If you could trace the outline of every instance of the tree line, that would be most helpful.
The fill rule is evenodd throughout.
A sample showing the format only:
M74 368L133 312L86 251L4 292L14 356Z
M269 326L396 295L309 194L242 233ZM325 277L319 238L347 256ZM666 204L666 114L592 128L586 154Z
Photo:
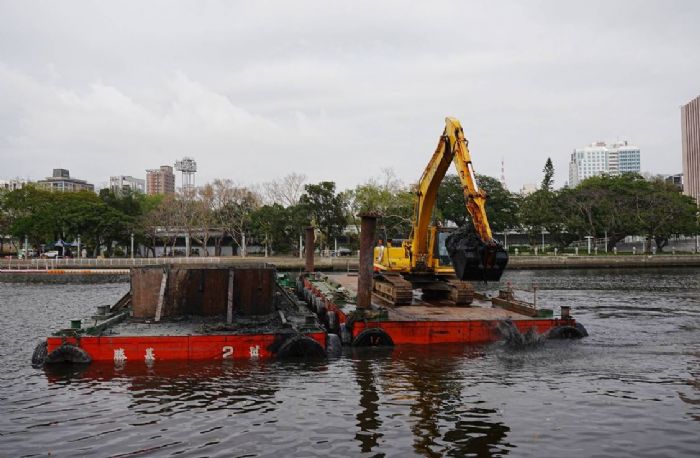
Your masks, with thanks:
M105 189L99 192L55 193L30 186L0 194L0 234L8 234L18 241L27 237L35 248L59 239L74 240L79 236L90 255L119 255L130 243L132 235L137 245L144 248L143 256L155 256L157 246L169 247L172 253L179 237L185 235L207 256L221 254L222 243L230 243L235 253L245 244L262 246L269 253L295 253L299 248L299 237L310 224L317 228L319 249L331 248L333 239L340 238L351 248L356 248L360 222L358 214L369 211L381 213L378 237L389 239L407 238L410 234L415 200L415 186L403 184L390 170L383 170L382 175L348 190L338 191L334 182L305 183L306 176L294 174L257 186L243 186L226 179L217 179L189 193L151 196L126 191L116 192ZM512 193L495 178L478 174L477 183L489 196L486 209L493 232L525 231L534 245L543 231L547 231L556 245L563 248L587 236L599 238L607 235L611 247L630 235L643 235L661 251L671 236L698 232L698 209L693 199L679 193L676 187L659 179L648 180L636 174L591 177L573 188L552 189L554 167L548 159L540 189L526 196ZM446 175L440 188L433 218L443 225L462 225L468 220L460 179L455 175Z

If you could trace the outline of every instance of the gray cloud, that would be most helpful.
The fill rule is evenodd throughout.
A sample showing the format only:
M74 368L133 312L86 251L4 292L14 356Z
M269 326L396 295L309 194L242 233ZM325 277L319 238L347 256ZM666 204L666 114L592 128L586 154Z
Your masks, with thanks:
M538 182L547 156L555 161L557 184L565 182L570 150L596 140L629 139L642 148L643 170L671 174L681 171L679 105L700 94L698 48L700 33L693 24L700 12L697 2L481 2L427 2L409 6L402 2L141 2L0 2L0 7L0 177L27 176L36 179L48 175L53 167L68 167L74 175L100 184L113 174L145 175L145 170L191 154L199 163L198 183L224 176L249 185L294 172L304 172L312 182L329 178L348 188L391 166L404 182L416 181L432 152L447 114L460 118L468 135L477 171L498 177L504 157L508 184L514 190L526 182Z

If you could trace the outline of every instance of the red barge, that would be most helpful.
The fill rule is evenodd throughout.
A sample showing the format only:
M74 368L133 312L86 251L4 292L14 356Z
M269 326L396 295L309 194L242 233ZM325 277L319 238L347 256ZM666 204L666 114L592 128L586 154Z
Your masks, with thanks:
M502 323L507 322L523 334L532 332L552 338L579 338L587 335L586 329L571 316L567 307L562 307L563 317L555 318L549 309L539 309L523 310L525 302L514 300L508 291L502 291L500 297L492 298L478 294L470 306L457 306L447 299L439 300L423 299L416 290L410 305L392 306L373 294L370 308L363 309L356 306L357 276L346 274L307 274L299 277L296 290L319 315L330 333L338 333L344 345L368 346L412 344L425 345L448 343L477 344L493 342L504 338Z
M225 267L151 266L131 269L131 290L114 305L98 307L97 313L89 318L71 321L71 328L59 330L37 346L32 359L34 365L57 363L88 363L94 361L109 361L119 365L135 362L150 364L160 360L221 360L243 358L249 359L292 356L325 356L326 332L312 313L294 297L293 288L287 288L272 265Z

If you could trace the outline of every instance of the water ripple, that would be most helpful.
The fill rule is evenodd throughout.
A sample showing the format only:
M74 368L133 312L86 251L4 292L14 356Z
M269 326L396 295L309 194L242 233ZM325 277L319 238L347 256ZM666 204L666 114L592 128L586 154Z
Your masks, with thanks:
M123 293L127 285L0 285L0 315L6 318L0 342L0 413L0 456L111 456L116 457L177 455L194 456L440 456L545 456L565 454L620 456L696 456L700 398L700 272L689 268L654 271L509 271L509 280L523 287L538 283L540 304L572 305L575 316L586 325L592 336L579 342L551 341L539 349L515 353L499 343L486 346L437 345L431 348L406 346L383 352L348 351L343 357L322 363L277 362L175 363L160 362L151 368L130 363L120 369L96 363L86 368L35 370L28 363L37 339L74 317L88 314L96 305L112 302Z

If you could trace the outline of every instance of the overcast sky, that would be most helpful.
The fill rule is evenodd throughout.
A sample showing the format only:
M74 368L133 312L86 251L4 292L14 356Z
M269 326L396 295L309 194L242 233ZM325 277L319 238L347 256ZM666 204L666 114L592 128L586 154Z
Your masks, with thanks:
M26 177L39 180L59 166L98 185L119 174L145 178L145 171L190 155L198 162L197 183L228 177L241 184L257 184L294 172L307 174L309 182L335 180L341 188L353 187L389 167L406 183L416 182L433 152L447 115L460 119L467 135L476 171L499 178L502 158L508 187L516 191L525 183L540 182L546 157L554 159L557 187L566 183L571 150L598 140L628 139L641 148L643 172L681 173L680 106L700 94L700 1L459 2L199 1L38 2L0 0L0 178Z

